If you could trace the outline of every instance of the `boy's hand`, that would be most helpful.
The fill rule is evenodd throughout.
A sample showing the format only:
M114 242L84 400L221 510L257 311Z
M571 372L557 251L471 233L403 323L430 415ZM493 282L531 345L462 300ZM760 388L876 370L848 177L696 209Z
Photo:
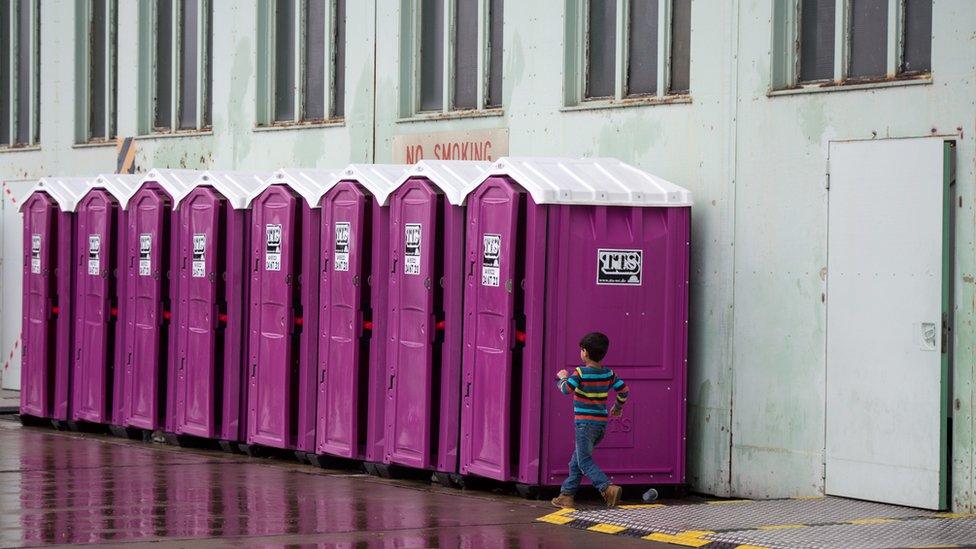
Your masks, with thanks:
M620 417L622 414L622 408L615 405L616 406L613 406L610 412L610 415L614 417Z
M557 377L561 380L567 379L569 376L568 371L564 369L562 369L557 373Z

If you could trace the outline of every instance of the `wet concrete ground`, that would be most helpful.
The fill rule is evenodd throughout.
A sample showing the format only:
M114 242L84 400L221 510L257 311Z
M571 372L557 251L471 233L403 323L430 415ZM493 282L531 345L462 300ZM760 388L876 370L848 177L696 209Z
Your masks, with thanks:
M286 461L250 458L212 451L188 450L165 445L126 441L108 436L75 434L30 427L0 417L0 547L91 543L100 544L152 542L153 547L223 546L436 547L597 547L610 542L605 535L538 522L537 518L553 511L547 501L530 501L504 494L436 487L422 482L378 479L351 471L329 471ZM639 539L612 538L614 547L666 547Z

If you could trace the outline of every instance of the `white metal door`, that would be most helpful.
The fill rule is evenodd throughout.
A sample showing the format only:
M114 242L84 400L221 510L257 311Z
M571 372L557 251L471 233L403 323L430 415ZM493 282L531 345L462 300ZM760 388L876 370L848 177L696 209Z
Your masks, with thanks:
M947 233L948 145L939 137L830 143L829 157L828 281L826 391L826 490L827 494L933 509L946 507L946 390L948 363L943 354L944 271Z
M37 181L5 181L0 187L0 263L0 389L20 390L21 355L20 335L21 331L22 271L23 264L22 233L22 216L19 210L22 198Z

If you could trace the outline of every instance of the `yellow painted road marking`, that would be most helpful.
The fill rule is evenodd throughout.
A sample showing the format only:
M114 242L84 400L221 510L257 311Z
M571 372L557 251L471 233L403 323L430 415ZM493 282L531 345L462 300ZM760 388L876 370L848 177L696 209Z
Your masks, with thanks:
M586 528L591 531L604 533L609 534L616 534L622 531L626 530L626 527L603 523L602 523Z
M645 536L641 539L691 547L701 547L709 544L712 540L702 539L704 536L715 533L711 531L686 531L675 535L660 533L656 533Z
M945 513L939 513L933 516L940 518L950 518L954 519L959 518L972 518L976 517L976 515L968 513L956 513L949 512Z
M739 499L737 500L725 500L711 501L705 502L709 505L723 505L732 504L751 503L753 500Z
M631 504L629 505L619 505L618 508L623 509L632 509L653 508L661 508L666 506L663 504Z
M791 499L798 500L814 500L823 499L826 497L821 495L816 495L818 496L799 496L791 498Z
M536 519L538 521L561 525L570 523L575 519L566 515L577 511L572 508L564 508L555 512Z
M867 518L863 519L858 519L854 520L846 521L846 523L854 525L864 525L885 524L889 523L896 522L896 519L888 518Z
M767 548L763 546L747 545L739 545L734 549L767 549Z
M759 526L757 530L764 530L768 531L789 529L804 528L808 525L800 524L781 524L779 525L775 525Z

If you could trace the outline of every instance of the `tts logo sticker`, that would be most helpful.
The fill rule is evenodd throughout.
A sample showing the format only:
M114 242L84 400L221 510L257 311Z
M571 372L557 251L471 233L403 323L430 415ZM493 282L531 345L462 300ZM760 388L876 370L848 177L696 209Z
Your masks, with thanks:
M349 222L337 222L335 225L335 232L334 267L335 271L349 271L349 252L351 229Z
M614 249L598 249L597 285L642 285L642 264L643 250Z
M422 225L407 223L405 227L404 254L404 273L408 275L420 275L422 231Z
M282 228L282 224L266 224L266 260L265 265L266 271L281 271L281 248Z
M500 258L501 236L496 234L483 234L483 241L482 286L498 287L500 280Z
M202 278L206 277L206 234L200 233L193 235L192 266L192 270L191 274L192 278Z
M94 276L100 275L100 234L90 234L88 239L89 243L88 258L88 274Z
M41 262L40 258L41 250L41 234L33 234L31 238L31 274L40 274L41 270Z
M151 276L151 261L152 239L152 235L148 233L139 234L139 276Z

